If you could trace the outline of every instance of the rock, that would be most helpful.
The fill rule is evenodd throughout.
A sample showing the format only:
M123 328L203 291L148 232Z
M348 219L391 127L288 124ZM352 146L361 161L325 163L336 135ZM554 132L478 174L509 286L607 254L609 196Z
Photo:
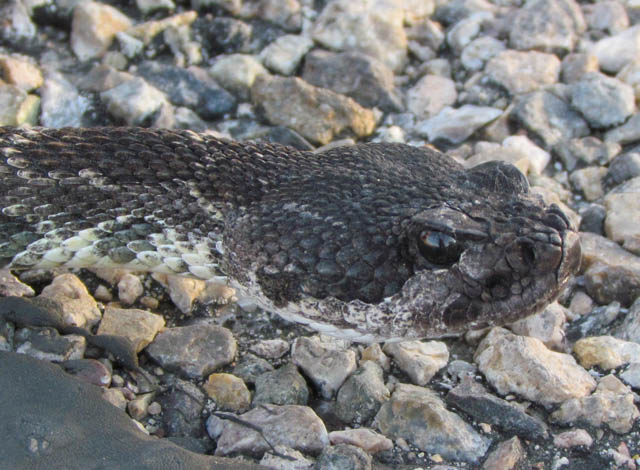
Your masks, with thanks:
M625 83L633 88L636 99L640 98L640 61L635 61L627 64L616 74L616 78L624 83Z
M589 52L597 57L601 68L604 72L615 73L619 72L625 65L634 61L640 61L640 25L636 25L615 35L601 39L595 43L589 48Z
M582 193L587 201L595 201L601 198L604 194L603 181L607 173L607 169L603 167L596 167L592 166L573 171L571 174L569 179L574 188Z
M548 435L545 423L538 418L529 415L519 406L490 394L482 385L476 382L471 375L461 377L461 383L446 394L446 402L470 415L476 422L487 423L496 426L509 435L514 434L530 440L540 441L546 439Z
M66 372L81 380L103 388L110 385L112 378L112 371L109 363L109 367L97 360L93 359L76 359L63 362L60 365Z
M258 376L255 380L255 391L253 399L253 407L264 404L287 405L306 405L309 398L309 391L306 382L302 376L298 371L294 364L290 363L273 371L267 371Z
M316 462L315 469L320 470L346 469L353 470L371 470L372 466L372 459L365 451L358 447L347 444L339 444L325 447Z
M584 422L596 427L606 424L613 431L620 434L629 432L640 413L634 404L634 399L632 391L613 375L607 375L601 379L595 392L591 396L570 399L563 403L558 410L551 413L551 420L563 424L579 422Z
M254 384L257 378L264 373L269 371L273 371L274 367L267 361L252 354L248 354L242 358L234 368L232 372L235 375L243 379L247 384Z
M150 44L153 39L159 34L171 29L176 30L183 26L189 26L197 17L197 13L194 11L187 11L159 20L154 20L141 23L127 29L126 33L142 41L146 45Z
M155 12L159 10L175 10L175 5L172 0L136 0L136 6L143 14L147 15L150 13Z
M517 436L515 436L510 439L499 443L493 451L489 453L482 467L482 470L519 470L525 462L527 457L526 452Z
M232 110L236 103L232 95L219 87L211 80L202 69L199 74L197 68L190 70L166 64L160 64L156 62L147 61L138 65L138 73L149 83L167 95L168 99L176 106L184 106L192 109L204 119L213 119L219 117Z
M335 93L329 90L315 87L298 78L268 77L261 75L255 81L251 89L252 101L263 109L268 120L273 124L291 127L306 138L321 144L327 144L337 135L344 131L349 130L359 137L371 134L375 126L375 117L371 110L363 108L352 99Z
M276 359L281 357L286 354L290 350L290 346L288 342L282 339L274 339L270 340L262 340L250 347L251 351L259 356L272 359Z
M286 31L298 31L302 26L303 17L301 5L298 0L263 0L256 2L244 2L243 7L242 16L247 17L256 17L273 23L281 27Z
M596 72L592 72L584 75L579 81L570 85L569 90L571 105L581 113L593 128L605 128L623 123L629 116L635 112L635 96L632 88L618 80Z
M572 52L579 36L586 30L586 24L579 5L574 0L527 0L523 8L518 10L509 29L509 42L512 47L519 50L526 50L535 49L550 52Z
M359 428L357 429L348 429L340 431L334 431L329 433L329 439L332 444L350 444L361 448L367 452L373 454L378 452L391 450L393 447L393 442L387 438L367 428Z
M125 305L131 305L145 292L140 278L130 273L127 273L122 277L118 283L118 299Z
M502 114L501 110L495 108L470 105L465 105L456 109L450 107L446 107L437 115L417 124L416 129L419 134L426 136L432 143L441 140L454 144L457 144L462 142L483 126L494 120Z
M583 10L587 24L590 29L607 31L612 34L616 34L625 30L629 27L629 19L627 13L623 4L614 0L601 2L591 5L584 5Z
M252 52L252 38L253 30L251 26L243 21L228 17L212 17L205 15L197 18L192 25L192 33L201 45L202 49L212 57L222 54L247 53Z
M514 335L501 328L494 328L479 345L473 357L490 384L502 395L509 393L516 393L525 398L547 407L574 398L584 397L590 393L596 385L594 379L579 365L571 355L549 351L539 339Z
M382 369L375 363L371 361L365 361L360 368L355 371L345 382L340 388L337 395L335 413L343 422L353 424L361 424L369 422L376 414L383 402L389 399L390 395L389 391L384 383Z
M90 2L81 2L74 8L71 33L71 49L81 61L86 61L103 55L107 50L117 32L124 31L131 27L132 22L127 16L111 6L98 2L88 1Z
M388 372L390 368L390 361L389 357L385 355L381 348L379 343L373 343L365 348L361 351L361 355L360 364L361 364L367 361L372 361L378 364L384 371Z
M17 57L0 55L0 76L6 83L17 87L24 91L28 92L38 88L44 83L43 75L38 66L31 62L18 56Z
M188 326L169 328L158 334L154 340L147 348L147 353L164 368L175 371L189 378L201 378L232 361L236 353L236 343L230 331L225 328L208 324L196 324Z
M479 36L465 46L461 53L461 63L468 71L478 71L482 69L489 60L501 53L505 49L505 45L500 41L490 36Z
M483 0L465 1L467 0L454 0L449 2L438 4L435 13L434 18L447 24L455 23L478 12L496 12L496 7L492 4Z
M166 288L173 303L182 313L187 314L191 312L193 303L202 293L206 286L205 282L199 279L194 279L158 273L153 273L152 277Z
M564 327L567 320L567 316L566 309L558 303L554 302L548 306L541 312L518 321L511 324L510 328L516 335L535 337L544 343L547 348L558 351L563 350L565 336Z
M333 344L321 340L317 337L300 337L295 340L292 347L291 356L293 363L299 366L319 390L325 399L330 399L350 375L356 370L356 356L354 351L343 349Z
M429 389L407 384L397 384L390 400L384 403L375 418L374 424L384 435L393 440L404 439L422 451L439 454L445 458L453 460L461 460L472 463L476 462L483 457L489 446L490 441L479 434L459 417L446 409L441 399Z
M37 124L37 115L40 103L40 99L33 95L29 95L23 90L13 85L8 85L0 84L0 125L5 126L16 126L24 124Z
M368 108L377 107L384 111L397 112L403 109L402 97L395 87L393 71L382 62L363 53L355 52L333 53L321 50L314 50L306 56L302 76L304 80L315 86L329 89L352 98L361 105Z
M640 356L640 344L615 338L611 336L598 336L585 338L578 340L573 347L573 351L582 366L588 369L597 366L605 370L613 369L625 364L636 361Z
M136 77L132 79L101 93L100 98L107 108L108 112L115 118L124 121L130 126L141 125L154 119L161 111L163 107L170 107L164 94L141 78Z
M582 138L572 139L565 146L566 152L561 152L560 156L569 171L574 170L577 165L597 165L604 166L614 158L621 150L621 146L613 142L602 142L600 139L590 136Z
M303 36L293 35L281 36L261 51L260 56L265 66L269 69L281 75L292 75L299 65L302 59L313 46L313 41Z
M287 470L315 470L315 462L313 459L307 458L300 452L286 446L278 445L274 447L275 453L266 452L260 461L261 465L270 469Z
M640 227L635 216L640 213L640 175L616 187L605 196L604 203L607 212L604 224L604 229L608 238L622 245L622 247L640 256Z
M621 248L618 244L599 235L583 231L580 235L582 254L582 272L584 272L585 286L587 293L600 304L608 304L614 301L618 301L624 306L630 306L640 294L640 258Z
M512 95L528 93L536 90L546 85L550 85L557 82L559 77L561 64L560 60L554 55L533 51L522 52L510 50L506 50L494 56L488 61L484 72L488 80L504 88Z
M227 422L217 442L216 455L224 456L239 453L254 455L261 455L270 448L267 442L272 445L283 445L307 453L319 453L328 443L328 436L325 426L312 409L304 406L292 405L279 406L273 405L263 405L237 417L261 429L262 435L253 429L241 424L231 421Z
M148 414L148 409L149 405L155 394L153 393L146 393L148 394L143 394L128 402L127 405L127 411L130 416L134 419L139 421L145 418Z
M40 122L43 126L50 127L79 127L86 124L84 118L84 114L88 111L91 101L87 98L79 94L77 89L63 76L56 72L50 72L46 74L43 86L40 88L41 102L41 107Z
M526 155L528 163L534 173L541 174L551 160L551 155L546 151L540 148L524 135L518 135L514 136L510 136L503 140L502 145L504 149L515 150L525 155Z
M435 75L425 75L411 88L407 92L407 107L410 112L414 113L417 117L422 119L432 117L442 110L446 106L451 106L456 102L457 94L455 83L451 80L447 78Z
M51 284L50 284L43 289L39 297L53 300L59 302L62 308L64 324L70 326L88 327L89 328L94 326L101 320L101 314L96 302L90 295L86 288L79 278L72 274L62 274L55 277Z
M632 143L640 139L640 113L636 113L622 125L615 128L611 129L605 133L604 137L606 142L613 142L621 144L625 144Z
M538 91L516 98L514 107L510 118L520 124L543 143L543 148L549 149L560 142L568 139L586 136L590 132L586 121L563 100L550 92Z
M0 434L5 436L2 448L3 464L11 468L68 468L71 461L74 466L91 468L98 461L109 462L109 466L147 470L165 468L168 462L178 462L193 470L215 469L220 470L259 470L260 466L190 452L166 440L150 436L139 429L125 413L103 399L101 390L73 378L61 371L59 367L18 354L0 352L0 386L3 406L0 406ZM70 446L69 442L83 442L80 446Z
M605 187L613 187L630 179L640 176L640 153L634 152L627 152L619 155L612 160L609 166L609 170L605 178Z
M15 351L20 354L28 355L37 359L53 362L60 362L72 360L77 360L83 358L86 348L86 341L83 336L75 335L59 335L57 331L52 328L42 328L33 330L27 329L17 330L14 336L15 347Z
M628 312L619 326L614 332L614 336L627 341L632 341L636 343L640 343L640 298L637 298L630 307Z
M164 412L162 422L167 434L171 436L180 437L196 437L202 434L204 404L206 400L206 396L199 387L190 382L177 379L173 379L169 384L168 390L157 398Z
M564 432L563 432L554 436L553 439L554 446L565 449L582 446L588 448L593 444L593 440L587 431L583 429L576 429Z
M140 309L124 309L112 307L107 307L104 313L97 332L98 335L113 335L127 337L132 343L137 353L149 345L164 326L165 322L163 317Z
M633 362L620 374L620 378L627 384L636 389L640 388L640 362Z
M437 341L422 342L420 341L404 341L400 342L389 342L385 344L383 351L392 357L397 366L410 377L413 382L418 385L426 385L439 370L446 366L449 359L449 352L445 343Z
M250 98L251 88L258 76L268 74L267 70L263 67L261 63L252 56L241 54L233 54L231 55L218 58L209 71L212 76L221 86L230 91L241 100L247 100Z
M29 297L35 296L35 291L29 286L23 283L11 273L10 269L0 269L0 296L3 297L13 296L22 297L22 296Z
M248 410L251 404L251 395L245 383L239 378L231 374L221 373L215 373L210 375L202 387L210 398L214 400L218 408L225 411L242 412Z
M407 40L403 25L404 11L398 4L381 0L376 0L372 3L364 0L351 1L347 0L331 0L325 7L314 23L312 29L312 36L315 41L328 49L339 51L349 50L361 52L376 58L395 71L401 70L405 63L407 51Z
M36 36L37 30L36 26L31 20L28 10L23 1L17 0L12 0L3 3L0 9L0 18L3 18L2 28L0 28L0 38L5 40L11 44L17 45L24 42L27 39L32 39Z
M563 58L561 66L561 72L562 82L569 84L580 80L585 74L598 71L598 60L596 56L586 53L570 53Z

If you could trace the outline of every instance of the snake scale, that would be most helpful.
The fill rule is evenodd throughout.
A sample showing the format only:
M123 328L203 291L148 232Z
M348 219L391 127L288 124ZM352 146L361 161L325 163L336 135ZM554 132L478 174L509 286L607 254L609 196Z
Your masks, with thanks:
M273 144L226 141L188 131L133 128L45 129L0 128L0 265L15 270L57 267L121 267L223 281L255 298L265 308L315 329L359 341L443 336L489 325L503 324L533 314L555 299L580 262L579 238L563 212L555 205L547 206L529 192L527 180L513 165L493 161L468 169L436 151L401 144L366 143L313 153Z

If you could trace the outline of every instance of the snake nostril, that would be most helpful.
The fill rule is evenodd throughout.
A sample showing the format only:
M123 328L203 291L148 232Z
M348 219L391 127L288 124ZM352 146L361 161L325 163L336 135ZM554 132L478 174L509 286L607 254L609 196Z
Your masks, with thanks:
M522 259L527 266L533 266L536 261L536 253L533 244L527 241L525 241L520 243L520 247Z

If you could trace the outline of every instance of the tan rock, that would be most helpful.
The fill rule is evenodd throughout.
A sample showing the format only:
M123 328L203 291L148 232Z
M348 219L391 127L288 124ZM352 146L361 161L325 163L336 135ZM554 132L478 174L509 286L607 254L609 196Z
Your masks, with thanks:
M101 318L101 314L97 304L84 285L79 278L72 274L62 274L55 277L51 284L45 287L39 297L49 298L60 302L63 312L63 320L66 325L90 328L99 322Z
M44 82L42 73L38 67L25 59L24 60L11 56L0 56L0 75L6 83L14 85L27 92L40 87Z
M383 351L392 357L399 368L409 375L413 382L418 385L426 385L437 372L437 371L446 366L449 359L449 352L445 343L438 341L420 342L422 341L403 341L401 342L390 342L384 345Z
M110 45L116 33L128 29L132 23L128 17L113 7L99 2L88 1L90 2L80 2L74 9L71 31L71 46L73 51L79 59L83 61L98 57L105 53Z
M162 316L138 309L124 309L112 307L107 307L105 311L97 333L99 335L111 335L122 336L130 339L135 346L136 351L139 352L152 342L156 335L164 326L165 322Z
M238 412L243 412L249 409L251 402L251 395L243 380L231 374L221 373L214 373L209 376L207 380L203 385L203 388L209 397L213 399L222 410Z

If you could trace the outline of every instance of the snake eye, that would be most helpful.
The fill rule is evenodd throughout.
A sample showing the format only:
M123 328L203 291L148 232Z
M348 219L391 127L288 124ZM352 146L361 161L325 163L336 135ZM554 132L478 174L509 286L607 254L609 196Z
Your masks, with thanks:
M457 261L462 253L462 245L453 237L442 232L425 230L420 233L418 245L420 252L425 259L430 262L437 265L448 265Z

